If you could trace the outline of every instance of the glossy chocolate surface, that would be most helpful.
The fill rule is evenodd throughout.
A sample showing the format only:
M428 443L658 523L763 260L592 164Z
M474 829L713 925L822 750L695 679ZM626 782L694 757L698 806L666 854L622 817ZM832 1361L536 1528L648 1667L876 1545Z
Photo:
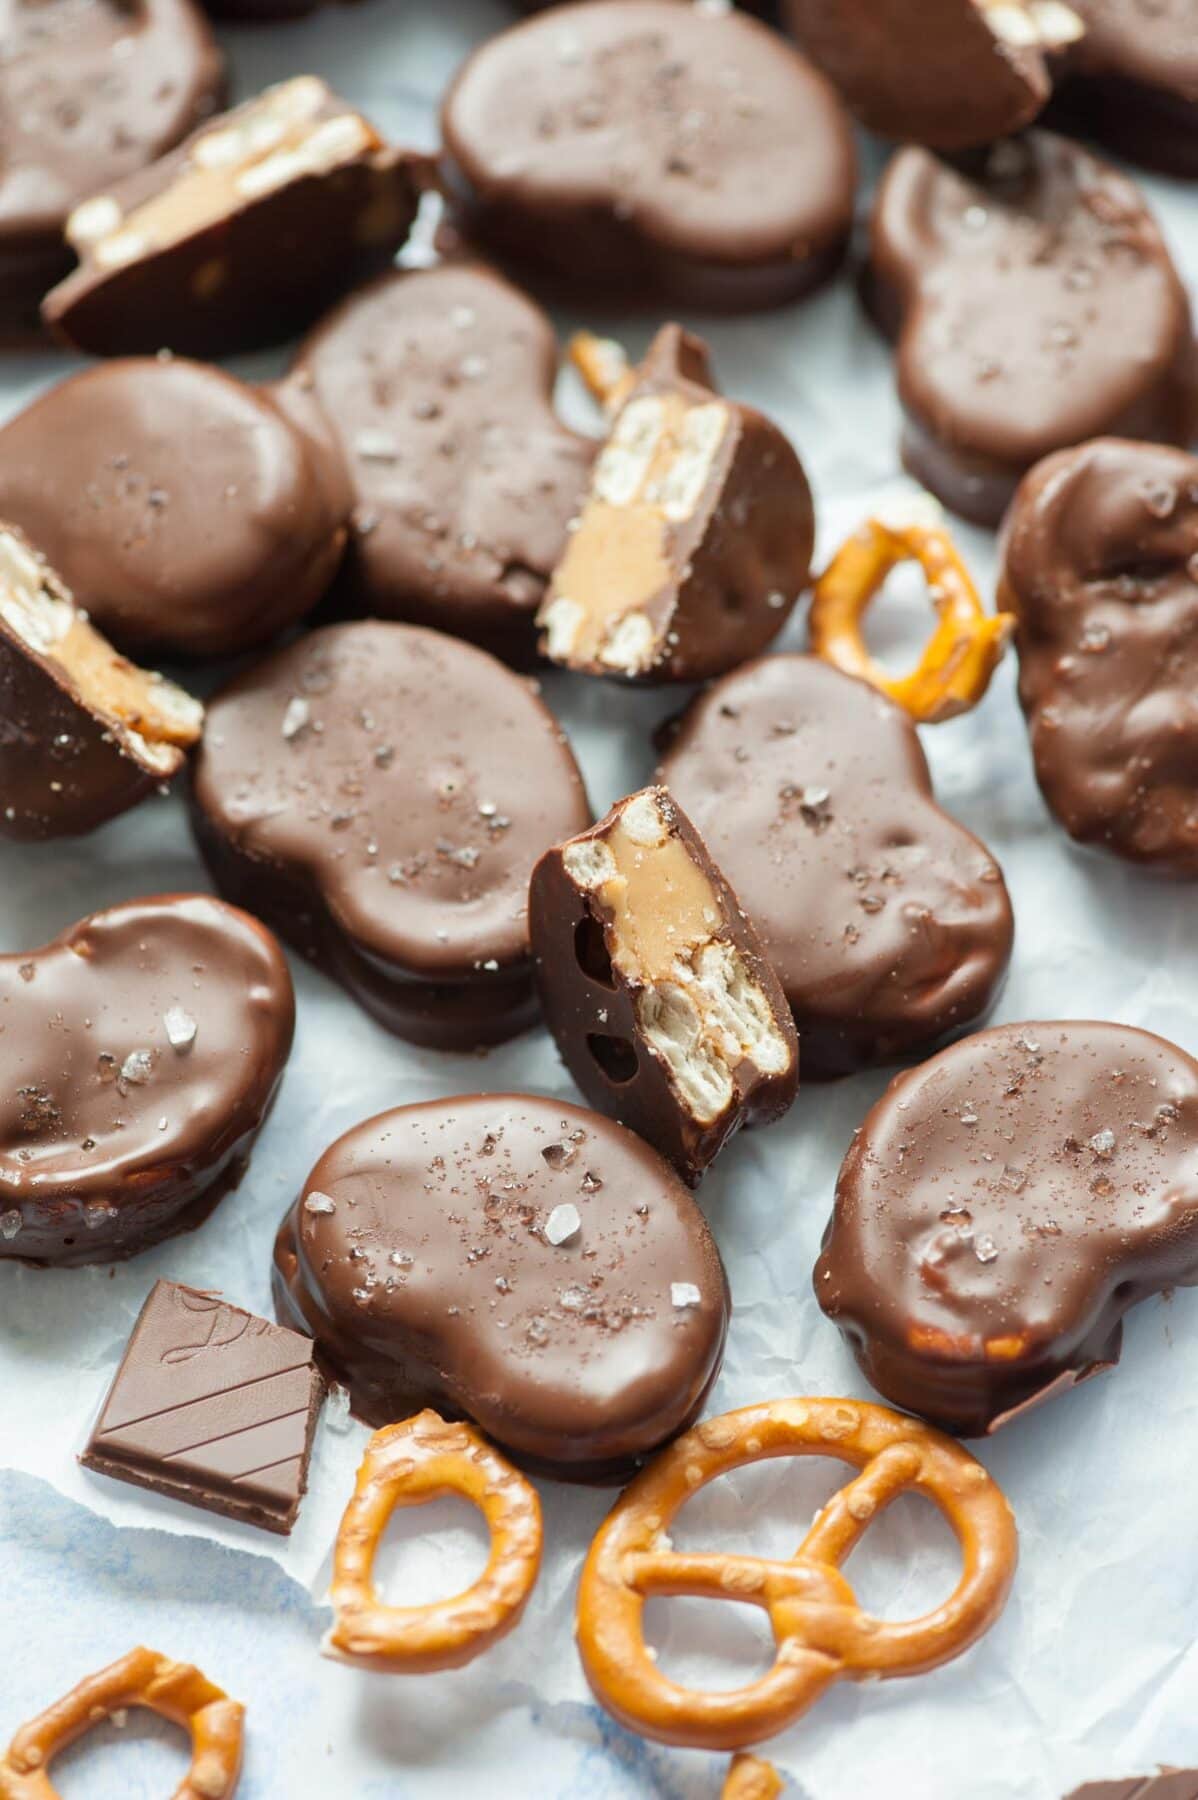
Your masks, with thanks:
M535 614L584 489L596 445L560 423L551 400L559 353L552 325L540 308L499 276L479 266L447 264L437 268L386 275L349 299L317 326L296 355L298 379L308 380L339 441L355 492L354 536L334 601L338 611L425 625L471 639L508 660L526 664L535 659Z
M669 0L585 0L514 26L475 50L453 84L441 110L448 175L468 231L499 254L546 273L593 300L597 288L627 299L647 295L685 305L740 310L792 300L831 274L843 254L852 220L857 163L847 117L831 85L773 32L740 12L699 8Z
M244 914L205 895L167 895L125 903L84 919L44 947L0 958L0 1256L77 1265L124 1258L198 1223L241 1175L283 1072L294 1029L294 998L286 962L275 940Z
M660 778L691 818L762 940L795 1015L804 1076L826 1077L910 1056L983 1018L998 992L1011 952L1014 920L1001 871L983 844L937 805L917 731L907 715L878 692L811 656L779 655L747 666L713 686L684 712L661 763Z
M37 305L43 293L69 270L72 258L62 236L67 214L98 188L120 180L168 151L220 104L224 86L223 61L200 10L189 0L9 0L4 17L4 56L0 64L0 271L4 276L0 315L0 334L37 331Z
M802 49L833 82L862 123L882 136L940 151L959 151L1007 137L1032 122L1049 98L1052 86L1031 15L1016 3L1004 11L1022 13L1027 41L1018 47L1002 40L987 18L987 7L976 0L919 0L917 25L909 0L783 0L783 21Z
M1119 1360L1123 1314L1136 1302L1164 1288L1198 1282L1198 1061L1157 1036L1113 1023L1011 1024L970 1037L896 1079L866 1118L840 1171L834 1211L815 1273L816 1298L844 1334L869 1381L889 1400L966 1436L992 1431L1010 1415Z
M1143 195L1128 177L1063 138L1037 131L995 146L978 169L966 174L920 149L903 149L891 162L879 188L872 221L869 299L879 323L898 340L898 384L906 420L902 445L904 465L951 509L980 524L997 525L1023 473L1047 453L1101 434L1186 443L1196 419L1194 342L1187 294Z
M616 1479L695 1419L720 1366L729 1310L727 1285L717 1249L699 1209L667 1165L623 1127L557 1100L514 1095L472 1096L398 1108L352 1129L322 1156L284 1222L275 1247L275 1300L281 1320L311 1332L331 1373L348 1384L355 1413L377 1427L429 1404L444 1414L468 1417L523 1464L567 1480ZM579 1220L570 1238L556 1243L565 1207Z
M1074 838L1169 873L1198 878L1198 542L1198 459L1168 447L1101 439L1045 460L1024 479L1005 528L999 605L1017 615L1022 699L1040 786L1053 813Z
M373 127L315 76L298 76L213 120L147 168L92 191L87 204L68 219L68 234L80 257L79 266L45 297L41 315L56 336L73 347L101 356L155 354L163 348L207 359L282 341L307 325L340 294L387 264L407 237L418 207L417 175L425 160L384 143Z
M527 924L527 888L532 866L547 846L585 827L590 817L581 777L563 734L530 684L475 647L413 626L370 621L323 628L264 660L214 696L192 788L199 842L221 890L263 918L343 983L383 1024L414 1041L458 1050L510 1036L535 1018Z
M45 393L0 430L0 516L20 526L42 549L96 626L122 650L189 656L226 656L256 646L308 612L329 585L345 544L351 497L337 451L275 405L270 390L254 388L214 368L178 359L119 359L70 377Z
M160 1279L151 1291L134 1328L120 1366L80 1458L84 1468L285 1536L292 1529L306 1485L311 1446L324 1386L314 1362L312 1340L225 1303L219 1296Z
M787 1001L754 929L694 827L664 789L649 789L620 803L591 830L546 853L534 869L529 896L530 929L542 1010L563 1060L588 1102L633 1129L694 1185L738 1128L769 1123L789 1109L799 1086L799 1049Z

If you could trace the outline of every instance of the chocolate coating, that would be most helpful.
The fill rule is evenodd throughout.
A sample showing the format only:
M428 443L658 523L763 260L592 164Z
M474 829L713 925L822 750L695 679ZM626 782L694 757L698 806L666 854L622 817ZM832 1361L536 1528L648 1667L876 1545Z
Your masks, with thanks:
M1051 451L1103 434L1186 443L1195 425L1196 407L1194 344L1188 298L1153 217L1136 184L1075 144L1039 131L993 148L981 169L966 174L920 149L904 149L891 161L877 193L871 232L870 303L882 327L898 338L898 383L905 414L902 454L905 466L951 509L980 524L997 525L1025 470Z
M1010 135L1032 122L1048 99L1052 88L1042 49L1034 40L1019 48L1003 41L987 18L987 8L977 0L920 0L917 25L908 0L783 0L785 24L803 50L834 83L860 122L883 136L941 151L959 151Z
M559 1101L519 1095L473 1096L402 1107L358 1125L324 1152L281 1227L275 1248L274 1291L280 1320L312 1333L331 1373L348 1384L354 1412L376 1427L430 1405L446 1416L467 1417L524 1465L566 1480L616 1480L695 1419L720 1368L729 1312L727 1285L719 1254L702 1214L669 1167L631 1133L606 1119ZM580 1221L576 1235L556 1245L544 1235L549 1219L562 1206L573 1206Z
M293 1038L294 997L285 959L275 940L248 916L206 895L168 895L128 902L84 919L40 950L0 956L0 1256L47 1264L77 1265L123 1259L198 1223L239 1179L278 1086Z
M596 290L736 310L782 304L831 275L843 255L852 219L857 162L847 118L833 88L774 32L740 13L704 10L670 0L586 0L516 24L471 55L450 89L442 110L446 173L469 233L502 255L554 276L593 303Z
M805 1076L827 1077L911 1056L983 1018L997 996L1011 953L1014 926L1003 874L984 845L936 804L927 763L910 717L873 689L810 656L781 655L748 665L701 695L682 716L661 763L660 778L690 816L756 929L794 1012Z
M283 1535L291 1532L306 1485L313 1437L324 1390L309 1339L225 1303L219 1296L159 1279L145 1302L110 1390L79 1461L99 1473Z
M337 611L426 625L471 639L507 660L527 664L535 659L535 614L586 482L596 445L563 426L552 406L558 344L548 317L516 288L481 266L452 265L385 275L350 298L314 329L295 359L300 379L309 380L342 448L355 491L354 537L335 595Z
M648 789L621 802L591 830L545 853L533 871L529 900L530 929L542 1011L568 1069L589 1103L635 1130L694 1185L738 1128L769 1123L789 1109L799 1088L799 1049L787 1001L751 924L693 826L664 789Z
M527 887L533 864L546 846L585 827L590 817L579 769L559 728L530 685L480 650L436 633L392 623L368 622L323 628L271 656L221 690L211 702L207 738L195 766L193 815L199 844L222 891L269 921L285 938L344 984L373 1015L398 1034L434 1047L464 1049L506 1038L535 1019L527 922Z
M1157 1775L1131 1779L1087 1783L1075 1790L1066 1800L1198 1800L1198 1771L1162 1767Z
M950 1430L971 1436L994 1430L1011 1414L1118 1361L1124 1312L1162 1288L1198 1283L1198 1063L1178 1047L1144 1031L1103 1022L1007 1024L967 1039L896 1079L866 1118L840 1171L833 1214L815 1272L815 1292L824 1311L838 1324L868 1379L886 1398Z
M306 326L340 294L388 263L407 237L418 207L417 173L426 160L384 143L372 126L313 75L279 84L209 123L150 166L98 190L67 221L67 233L81 263L43 301L42 316L55 335L73 347L101 356L153 354L164 348L206 359L279 342Z
M0 336L38 332L37 305L47 289L68 272L72 259L62 235L68 213L98 187L116 182L168 151L220 104L224 87L224 63L201 12L190 0L9 0L4 17L4 51L0 74Z
M177 359L123 359L84 371L52 388L0 430L0 515L21 526L43 550L95 624L122 650L188 656L227 656L258 645L307 613L327 588L343 550L352 500L336 449L281 410L268 389L254 389L217 369Z
M1169 173L1191 178L1198 174L1198 34L1192 0L1070 0L1085 21L1086 35L1070 58L1060 111L1062 117L1132 160Z
M1044 460L1023 481L1005 528L999 604L1019 618L1020 689L1040 787L1051 810L1072 837L1165 872L1198 878L1198 571L1198 459L1168 447L1101 439Z

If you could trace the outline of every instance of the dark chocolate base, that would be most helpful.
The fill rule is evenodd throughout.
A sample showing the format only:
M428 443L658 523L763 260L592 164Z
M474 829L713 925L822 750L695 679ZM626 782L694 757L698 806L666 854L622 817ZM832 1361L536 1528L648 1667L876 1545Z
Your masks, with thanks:
M1077 77L1067 82L1046 116L1045 123L1068 133L1084 136L1112 149L1134 163L1165 174L1190 179L1198 177L1198 103L1134 80L1110 76L1102 77Z

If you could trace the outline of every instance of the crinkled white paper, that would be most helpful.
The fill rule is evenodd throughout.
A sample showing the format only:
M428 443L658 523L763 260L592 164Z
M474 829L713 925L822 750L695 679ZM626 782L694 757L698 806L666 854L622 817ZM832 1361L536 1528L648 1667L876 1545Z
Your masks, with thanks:
M243 1184L199 1231L119 1267L47 1273L0 1265L0 1738L78 1678L141 1640L200 1665L250 1706L245 1800L388 1796L715 1796L725 1760L645 1745L616 1728L589 1700L572 1643L572 1593L579 1562L612 1496L543 1483L548 1554L523 1626L486 1658L457 1674L398 1680L341 1668L316 1656L329 1548L366 1434L327 1412L300 1523L289 1544L78 1470L74 1459L148 1289L159 1274L222 1290L234 1302L269 1312L270 1249L277 1222L318 1153L340 1132L384 1106L484 1088L572 1094L547 1037L532 1034L481 1059L420 1053L382 1032L337 989L298 965L299 1030L280 1098ZM1146 1302L1129 1318L1122 1366L1019 1422L980 1452L1016 1508L1023 1557L1009 1610L979 1648L931 1677L834 1691L769 1751L806 1800L856 1800L873 1793L927 1800L1056 1800L1084 1776L1127 1775L1198 1756L1198 1293ZM924 734L943 802L993 847L1011 883L1019 934L999 1019L1100 1016L1151 1028L1198 1052L1198 943L1193 892L1075 852L1047 817L1034 785L1009 662L979 712ZM811 1293L810 1273L849 1136L886 1080L881 1075L805 1091L780 1127L736 1141L701 1190L729 1270L736 1311L713 1410L789 1393L869 1394ZM723 387L768 409L795 438L816 490L824 552L900 481L890 354L865 322L848 281L803 307L709 328ZM513 16L485 0L431 6L374 0L289 27L226 33L239 96L292 73L319 71L395 136L431 147L437 97L470 44ZM140 894L208 886L178 799L158 800L77 844L0 848L0 948L29 950L86 912ZM836 1478L834 1464L759 1467L702 1495L674 1535L682 1543L789 1555ZM597 811L651 774L650 728L680 701L551 678L545 689L578 748ZM930 1509L905 1499L870 1533L848 1568L866 1604L899 1618L932 1605L957 1578L950 1534ZM654 1601L648 1617L666 1669L728 1686L764 1666L769 1644L756 1610L707 1602ZM458 1587L482 1565L482 1529L448 1505L405 1514L390 1533L382 1571L417 1599ZM60 1764L63 1793L101 1800L168 1793L181 1759L162 1731L136 1719ZM1198 200L1177 184L1146 182L1183 262L1198 270ZM878 624L878 641L904 653L927 628L926 607L912 582ZM0 363L7 411L71 366L50 355ZM960 539L989 593L993 540L963 528ZM656 320L598 321L640 350ZM277 357L239 364L250 375L276 372ZM565 404L586 418L577 389L563 380ZM794 621L782 642L800 648L804 626Z

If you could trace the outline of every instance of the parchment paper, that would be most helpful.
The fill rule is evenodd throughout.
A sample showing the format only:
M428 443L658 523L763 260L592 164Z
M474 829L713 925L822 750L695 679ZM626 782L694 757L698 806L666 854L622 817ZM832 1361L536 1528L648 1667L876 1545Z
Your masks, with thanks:
M335 1407L327 1410L300 1523L290 1544L78 1470L74 1459L147 1291L159 1274L222 1290L233 1301L268 1313L270 1247L277 1222L318 1153L341 1131L386 1105L486 1088L572 1095L547 1036L534 1033L481 1059L417 1052L376 1028L342 992L295 962L300 1028L280 1098L243 1184L201 1229L118 1268L44 1273L0 1265L0 1738L80 1677L141 1640L200 1666L250 1706L245 1800L322 1796L714 1796L725 1760L646 1746L618 1729L589 1701L572 1642L572 1592L579 1561L612 1496L544 1483L546 1569L523 1626L486 1658L453 1675L397 1680L340 1668L316 1656L330 1546L365 1434ZM1122 1367L1021 1421L980 1452L1016 1507L1023 1555L1011 1606L979 1648L931 1677L834 1692L768 1752L808 1800L855 1800L874 1792L926 1800L1055 1800L1079 1779L1198 1761L1198 1293L1144 1303L1129 1319ZM1153 1029L1198 1052L1198 945L1193 892L1075 852L1047 816L1035 788L1008 661L979 712L924 734L943 802L989 843L1006 870L1019 923L1015 958L998 1019L1104 1016ZM848 1139L886 1076L806 1089L781 1126L737 1140L701 1189L729 1271L736 1309L714 1409L800 1392L870 1396L810 1291L810 1272ZM815 487L825 553L901 478L890 355L862 318L848 278L806 306L708 329L724 389L766 407L795 438ZM431 147L437 98L470 43L509 22L503 5L471 0L436 7L371 0L291 27L226 32L239 96L306 69L322 73L396 137ZM208 886L177 799L157 800L78 844L0 848L0 948L31 949L86 912L140 894ZM676 1542L790 1555L839 1466L789 1463L721 1483L686 1512ZM597 813L652 772L649 729L681 699L551 678L545 690L579 751ZM864 1602L899 1618L931 1606L957 1578L951 1537L931 1509L904 1500L870 1535L849 1566ZM669 1600L649 1613L664 1667L682 1677L731 1686L765 1665L769 1644L754 1608ZM481 1568L484 1538L463 1507L411 1512L391 1529L382 1570L409 1600L453 1590ZM131 1719L60 1764L63 1794L101 1800L167 1793L182 1763L169 1734ZM1184 265L1198 272L1197 200L1179 184L1145 181ZM63 355L0 362L4 415L72 366ZM917 586L902 584L878 639L901 656L927 629ZM961 541L990 593L993 540L962 527ZM617 326L635 352L656 321L642 317ZM239 373L274 374L282 356L240 361ZM562 400L580 422L590 415L568 376ZM805 627L794 620L781 646L802 647Z

